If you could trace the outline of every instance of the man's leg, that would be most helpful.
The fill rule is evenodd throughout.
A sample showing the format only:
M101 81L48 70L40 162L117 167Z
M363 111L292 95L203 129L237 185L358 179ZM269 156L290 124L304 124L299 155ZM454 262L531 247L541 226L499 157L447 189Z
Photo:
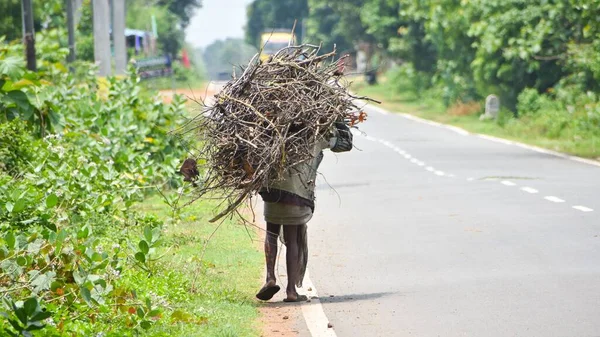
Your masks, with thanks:
M271 299L281 288L276 284L275 267L277 256L277 239L279 235L281 226L277 224L267 223L266 233L264 247L267 273L265 285L261 289L256 296L258 298L265 301Z
M287 225L283 226L284 236L286 247L286 266L288 278L288 282L286 290L287 298L283 301L288 302L306 301L307 297L303 295L298 295L296 288L296 284L298 283L300 275L299 253L298 237L299 225Z

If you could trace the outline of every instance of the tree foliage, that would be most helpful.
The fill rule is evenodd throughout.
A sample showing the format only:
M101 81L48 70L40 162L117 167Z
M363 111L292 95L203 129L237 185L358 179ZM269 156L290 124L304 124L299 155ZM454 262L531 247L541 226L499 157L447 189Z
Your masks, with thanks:
M247 44L244 40L240 39L229 38L225 40L219 40L206 47L202 54L205 68L210 78L218 78L220 74L225 73L232 74L233 67L242 66L246 66L250 60L257 52L256 48Z
M155 17L157 25L158 41L159 48L165 53L177 56L184 44L185 34L184 28L188 25L195 10L200 7L201 3L199 0L161 0L149 6L147 1L143 0L129 0L127 3L127 26L130 28L144 30L150 30L151 26L151 18Z
M180 23L183 28L187 27L195 11L201 7L202 1L200 0L161 0L158 4L164 7L168 8L168 11L176 15L179 19Z
M183 125L185 101L179 95L167 106L154 93L143 92L134 68L124 77L114 77L98 80L94 65L83 62L71 73L62 64L67 50L59 47L53 31L41 31L37 41L40 53L39 72L27 71L22 58L23 44L0 44L0 287L2 294L0 304L0 336L93 336L109 331L116 336L137 336L147 329L154 336L166 336L160 332L177 320L160 318L176 312L167 308L165 300L152 297L158 279L151 276L158 271L156 250L160 244L160 223L155 219L139 215L131 206L143 199L148 190L163 186L179 186L172 173L186 151L169 132ZM139 285L135 279L153 280Z
M164 0L149 2L145 0L127 0L127 28L150 30L152 25L151 20L152 15L156 18L158 31L158 42L160 50L176 56L184 44L185 33L184 29L188 25L195 10L201 7L201 0ZM58 40L61 46L66 46L67 42L66 35L66 11L63 0L33 0L34 18L34 27L37 33L43 29L58 29ZM93 43L92 0L84 0L80 9L81 18L78 24L76 41L78 58L84 60L93 60ZM4 36L8 42L22 37L22 21L21 0L1 0L0 5L0 12L4 14L0 19L0 36Z
M23 34L22 21L22 0L2 0L0 3L0 13L3 13L0 17L0 36L4 36L7 41L11 41L21 39ZM34 17L34 27L35 31L40 31L41 27L50 28L57 28L62 25L64 27L65 18L62 12L62 0L32 0Z
M21 0L4 0L0 2L0 12L4 14L0 20L0 36L5 36L7 40L11 41L22 37L22 30L21 7ZM39 13L36 13L35 17L39 17Z
M310 42L314 44L322 44L325 51L331 50L335 44L339 52L347 52L353 50L355 43L359 41L365 37L369 36L360 20L361 6L361 0L354 0L350 1L338 0L329 1L321 0L309 0L309 15L307 19L307 37Z
M593 0L551 0L534 2L526 0L374 0L334 1L310 0L309 21L312 35L324 41L339 36L335 33L344 31L346 42L371 41L385 54L402 62L409 63L415 71L430 77L432 85L442 85L447 104L458 99L467 100L493 93L499 94L508 106L515 107L518 95L526 88L533 88L542 93L558 85L577 85L582 90L599 91L600 60L598 36L600 28L596 21L600 11L600 2Z
M297 22L296 29L296 35L301 41L301 27L302 19L308 15L308 4L306 0L255 0L247 6L247 21L245 30L246 42L260 49L260 34L265 31L275 29L288 29L291 31L295 21Z

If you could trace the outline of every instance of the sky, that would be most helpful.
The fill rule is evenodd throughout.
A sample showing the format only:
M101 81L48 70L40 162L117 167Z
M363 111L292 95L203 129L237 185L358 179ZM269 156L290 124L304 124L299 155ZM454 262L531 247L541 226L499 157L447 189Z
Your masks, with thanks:
M198 9L190 24L186 30L186 41L196 47L205 47L217 40L229 37L234 37L243 38L244 34L244 27L246 19L246 6L253 0L202 0L202 8Z

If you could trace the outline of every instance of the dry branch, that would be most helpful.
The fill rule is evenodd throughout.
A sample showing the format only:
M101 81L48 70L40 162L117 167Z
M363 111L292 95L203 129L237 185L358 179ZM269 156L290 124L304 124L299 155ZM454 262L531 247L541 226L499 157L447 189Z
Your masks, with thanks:
M201 176L196 182L196 199L203 197L221 197L227 205L211 222L233 213L244 201L257 192L270 181L280 179L283 173L298 164L312 159L313 148L320 139L328 139L335 122L344 122L351 127L364 120L365 115L355 103L357 97L352 96L341 82L337 64L334 60L335 52L318 56L319 47L308 45L286 47L262 63L256 55L240 76L229 81L215 97L214 104L205 107L203 112L179 131L181 135L193 135L201 145L194 157L200 167Z

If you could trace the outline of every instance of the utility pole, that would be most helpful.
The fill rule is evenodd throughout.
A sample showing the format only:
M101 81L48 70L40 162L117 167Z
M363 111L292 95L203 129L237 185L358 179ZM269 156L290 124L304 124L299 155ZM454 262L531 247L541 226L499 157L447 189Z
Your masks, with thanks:
M126 11L125 0L112 0L113 8L112 7L113 16L113 27L112 31L114 47L116 74L125 74L127 65L127 57L125 35L125 23Z
M67 63L72 63L76 60L75 47L75 21L74 23L75 17L75 10L73 0L66 0L67 16L68 41L69 54L67 58Z
M32 0L22 0L22 10L23 32L23 38L26 50L26 54L27 68L32 71L36 71L37 69L36 63L35 44L34 20L33 15Z
M107 76L111 75L111 60L110 37L109 27L110 25L110 12L108 0L92 0L93 6L93 21L94 43L94 54L95 60L99 65L99 76Z

